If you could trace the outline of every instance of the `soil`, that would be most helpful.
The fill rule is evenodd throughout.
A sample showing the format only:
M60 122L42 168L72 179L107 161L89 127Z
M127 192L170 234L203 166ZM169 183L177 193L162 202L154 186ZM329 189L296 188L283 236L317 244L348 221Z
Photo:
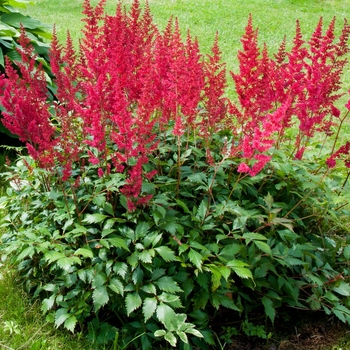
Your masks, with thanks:
M289 321L277 320L273 329L271 329L272 335L268 342L263 339L255 337L254 339L240 335L236 337L232 338L232 343L226 345L225 350L317 350L350 350L350 326L343 323L333 316L328 316L318 313L308 313L302 312L298 315L294 315Z

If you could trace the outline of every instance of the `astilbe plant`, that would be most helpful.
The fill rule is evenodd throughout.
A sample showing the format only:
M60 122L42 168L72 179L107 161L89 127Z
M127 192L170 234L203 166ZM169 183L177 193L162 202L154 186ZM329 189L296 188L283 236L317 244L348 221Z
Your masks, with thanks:
M127 13L119 2L114 16L104 14L104 0L94 8L85 0L83 37L77 52L69 36L63 48L54 35L51 47L50 63L57 87L54 103L48 102L44 72L35 65L35 55L28 40L22 32L19 71L15 70L9 61L0 82L1 91L0 102L5 108L3 124L26 144L32 161L24 160L17 172L8 175L15 192L26 207L26 215L11 214L4 219L4 225L12 230L8 237L9 251L22 250L15 260L25 259L19 268L35 286L37 295L47 293L43 303L44 312L56 308L55 322L73 331L77 322L83 322L93 313L114 311L124 320L134 317L129 335L136 332L142 339L142 348L149 349L155 336L163 337L174 346L180 338L183 347L188 341L187 334L205 338L208 343L214 343L206 326L209 313L223 307L247 313L262 304L268 317L274 321L276 308L285 303L292 307L331 308L322 301L323 293L329 293L327 301L335 303L334 291L346 297L350 292L326 281L337 271L329 269L321 276L321 258L327 258L317 250L318 239L313 236L308 245L304 236L293 232L294 220L304 229L302 217L314 217L300 198L290 188L306 186L295 170L315 136L330 136L335 129L335 141L326 163L333 168L338 157L349 153L349 142L336 151L340 130L345 120L336 104L340 97L340 77L347 61L350 27L345 20L338 42L334 42L335 18L323 34L321 19L308 43L304 43L298 21L292 48L287 52L285 39L273 59L266 48L258 46L258 34L250 17L242 39L243 49L238 53L239 73L230 72L236 88L237 102L226 97L226 66L222 63L217 34L210 55L202 55L197 41L188 33L185 42L181 38L178 20L171 19L163 33L154 25L148 4L142 12L139 2L135 0ZM337 300L332 312L349 322L348 309ZM290 198L285 206L277 207L271 195ZM198 332L182 313L175 313L176 308L186 312L203 331ZM289 146L288 129L298 132L293 147ZM254 303L247 289L259 292L259 304ZM307 179L315 182L319 167ZM17 201L9 205L9 211L18 210ZM298 299L299 293L310 297L304 302ZM33 275L44 278L39 282L31 281ZM15 238L21 224L23 236ZM317 192L317 198L323 199L323 192ZM279 162L294 164L283 167ZM166 330L158 330L159 322Z

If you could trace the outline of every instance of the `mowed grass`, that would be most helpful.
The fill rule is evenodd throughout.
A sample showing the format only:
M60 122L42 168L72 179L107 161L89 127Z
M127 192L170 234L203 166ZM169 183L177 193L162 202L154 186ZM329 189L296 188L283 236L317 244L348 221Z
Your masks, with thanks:
M295 23L298 18L306 39L310 37L321 16L327 26L334 16L337 18L337 32L339 33L344 17L350 17L350 0L263 0L252 0L248 1L234 0L148 0L155 21L161 29L165 27L171 16L177 17L179 21L181 30L185 36L189 29L192 35L198 38L203 53L209 53L216 32L218 32L221 51L223 52L223 61L227 63L228 70L233 70L237 68L237 53L240 48L240 40L247 22L249 14L252 14L254 25L259 28L260 43L266 42L267 46L271 52L276 52L285 35L290 44L295 32ZM35 6L28 6L26 13L50 25L56 25L58 36L61 42L65 41L67 30L69 30L76 45L81 37L80 31L83 25L81 21L83 0L35 0ZM118 0L107 0L106 10L110 14L114 13ZM129 6L133 0L122 0L122 4ZM99 0L91 0L91 5L96 5ZM139 0L143 6L145 0Z

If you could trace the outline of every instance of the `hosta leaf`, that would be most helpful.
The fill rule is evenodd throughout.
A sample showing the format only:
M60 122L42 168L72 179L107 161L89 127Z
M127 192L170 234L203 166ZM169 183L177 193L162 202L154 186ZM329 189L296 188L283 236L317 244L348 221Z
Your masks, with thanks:
M100 286L94 290L92 295L95 311L97 311L104 305L109 301L109 298L107 290L105 286Z
M85 219L84 217L83 222L85 222L89 224L102 222L103 221L108 217L107 215L96 213L92 214L86 214Z
M174 253L169 247L165 246L161 246L161 247L154 248L157 253L162 257L164 261L168 262L172 261L176 261L177 259Z
M274 323L275 315L276 315L275 310L273 306L273 303L271 299L265 296L262 299L262 303L264 306L266 315L270 318L271 322Z
M160 290L171 293L182 292L182 290L178 285L171 277L167 276L162 276L164 277L161 277L153 283L160 289Z
M76 250L74 254L77 255L83 255L81 256L85 257L93 258L93 253L91 249L84 248L80 248Z
M75 326L77 322L77 320L75 316L73 315L69 317L64 323L64 327L73 333L75 328Z
M189 259L201 272L202 270L202 255L193 249L191 248L188 254Z
M142 300L138 293L136 292L134 293L128 293L125 299L125 303L128 317L134 310L135 310L141 306L142 304Z
M146 322L149 318L151 318L154 313L155 313L157 306L158 303L156 298L154 297L152 298L145 298L142 309L144 317L144 321Z

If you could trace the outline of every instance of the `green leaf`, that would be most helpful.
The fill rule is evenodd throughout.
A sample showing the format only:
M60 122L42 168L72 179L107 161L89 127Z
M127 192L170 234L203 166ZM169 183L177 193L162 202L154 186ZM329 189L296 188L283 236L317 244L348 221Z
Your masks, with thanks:
M74 331L77 321L76 317L73 315L69 317L64 323L64 327L73 333L74 333Z
M236 244L231 244L224 246L224 247L219 254L219 256L222 256L227 257L231 259L237 254L240 252L243 247L242 245Z
M191 248L188 254L189 259L201 272L202 270L202 255L193 249Z
M247 232L249 233L244 233L242 237L248 241L249 242L253 240L267 240L267 238L261 234L252 232Z
M109 238L105 240L109 241L114 247L118 248L121 248L129 252L129 249L124 239L117 237L113 238Z
M111 290L117 294L119 294L123 296L124 292L124 288L122 283L119 279L115 278L112 278L108 286Z
M146 236L150 227L150 225L146 222L139 222L135 230L135 239L141 238Z
M89 224L98 223L104 221L108 216L103 214L95 213L93 214L86 214L86 215L83 220L83 222L85 222Z
M1 16L1 21L7 24L16 28L20 28L22 24L24 28L29 29L35 29L39 28L48 27L39 21L32 18L28 16L25 16L20 13L16 13L12 12L13 13L8 13Z
M51 263L58 260L58 259L65 258L65 255L62 253L54 251L50 251L46 253L45 252L44 259L50 263Z
M171 346L175 347L177 342L177 340L173 333L171 332L167 332L165 336L164 335L164 339L168 341L169 342Z
M270 318L271 322L274 323L275 315L276 315L275 310L273 306L273 303L271 299L265 296L262 299L262 303L264 306L266 315Z
M167 276L162 276L164 277L161 277L153 283L160 289L160 290L171 293L182 292L182 290L178 285L171 277Z
M107 290L105 286L100 286L94 290L92 295L94 304L95 312L99 310L99 309L109 301L109 298Z
M269 255L272 256L272 252L270 246L265 242L260 241L256 240L255 239L254 243L260 250Z
M68 312L68 308L61 308L57 310L55 314L55 325L57 328L62 324L71 316Z
M339 286L333 288L333 292L335 292L339 294L347 297L350 296L350 285L343 281L341 281L339 285Z
M92 259L93 257L93 253L91 249L84 248L80 248L76 250L74 254L77 255L82 255L84 257L88 257Z
M160 303L157 308L156 313L157 317L160 322L164 324L164 325L167 329L171 328L172 322L174 321L175 317L175 313L173 309L169 306L165 304L161 303Z
M240 277L245 279L249 278L253 279L252 272L248 269L243 266L247 266L249 265L239 260L232 260L227 263L227 267L229 267Z
M131 313L142 305L142 300L140 296L137 292L133 293L128 293L125 299L125 303L127 312L127 316L129 316Z
M208 205L206 201L204 200L203 199L199 206L196 214L196 218L201 222L203 222L205 218L208 209Z
M165 262L176 261L177 261L177 259L174 253L169 247L165 246L161 246L161 247L154 248L156 252L160 255Z
M144 319L145 323L148 319L152 317L152 316L155 312L157 308L157 304L158 304L157 300L154 296L153 298L145 298L142 309L144 317Z
M41 310L45 313L53 307L55 301L56 295L54 294L55 295L51 295L50 298L47 298L42 301L42 303Z

